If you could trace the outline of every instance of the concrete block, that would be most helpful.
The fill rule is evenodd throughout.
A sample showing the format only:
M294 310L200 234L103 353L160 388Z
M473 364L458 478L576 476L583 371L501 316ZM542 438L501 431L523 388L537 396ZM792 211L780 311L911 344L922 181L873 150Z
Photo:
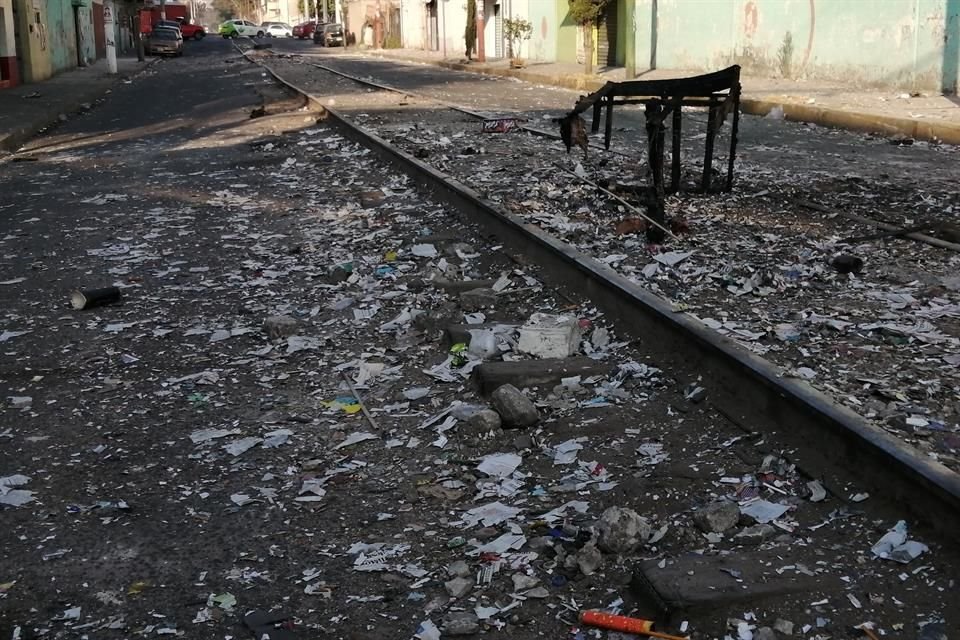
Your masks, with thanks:
M562 358L572 356L579 351L581 332L577 318L573 316L559 316L547 314L533 314L528 322L522 326L519 333L518 350L538 358Z
M707 613L737 606L761 607L762 600L777 598L789 593L808 592L815 598L816 594L840 588L839 578L826 574L812 576L790 571L778 574L776 569L789 563L789 559L771 552L752 549L748 552L721 556L686 555L671 559L663 569L659 567L660 560L645 561L634 571L631 589L645 615L659 614L672 619L674 615L688 612ZM741 578L736 579L728 572L733 572Z
M547 359L528 361L502 362L487 362L476 367L472 373L483 395L488 395L503 384L511 384L519 388L535 386L547 386L551 388L560 383L561 379L579 375L585 377L608 374L612 366L584 357L561 359Z

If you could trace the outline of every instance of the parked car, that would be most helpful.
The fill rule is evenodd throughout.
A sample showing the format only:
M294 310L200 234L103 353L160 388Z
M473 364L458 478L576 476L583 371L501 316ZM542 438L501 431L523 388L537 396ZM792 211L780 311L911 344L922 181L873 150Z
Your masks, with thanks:
M293 37L301 39L306 39L312 37L317 27L317 21L307 21L294 26L292 32Z
M271 22L269 23L264 23L260 26L265 28L267 37L272 37L287 38L292 37L292 30L290 26L281 22Z
M158 28L166 28L173 29L177 31L182 35L182 30L180 22L169 20L157 20L151 25L150 30Z
M235 38L239 36L262 37L265 35L265 30L261 27L247 20L233 19L225 22L220 25L218 31L221 36L225 38Z
M327 23L317 28L313 35L313 40L315 44L319 44L326 47L335 46L344 46L344 33L342 25L338 23Z
M182 47L183 40L182 33L176 26L172 26L169 24L154 24L148 37L154 33L159 32L173 34L176 39Z
M200 40L204 38L206 34L206 30L203 26L189 23L182 20L177 21L184 39L189 39Z
M144 44L146 53L153 55L164 55L179 56L183 55L183 40L174 29L163 27L155 27L147 37Z

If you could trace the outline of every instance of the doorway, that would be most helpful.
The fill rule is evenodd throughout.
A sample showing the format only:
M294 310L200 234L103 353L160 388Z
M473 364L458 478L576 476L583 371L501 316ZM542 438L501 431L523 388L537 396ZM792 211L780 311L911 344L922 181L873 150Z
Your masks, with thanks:
M76 59L78 67L86 67L86 62L83 50L83 44L80 17L80 7L74 4L73 9L74 27L76 42Z
M14 39L14 48L16 59L17 76L22 82L26 75L24 48L28 44L24 41L24 37L21 33L21 29L20 20L18 16L18 1L12 2L12 16Z
M614 0L607 3L597 27L597 60L598 66L613 67L617 66L617 30L618 2Z
M504 57L503 50L503 42L504 44L502 17L501 8L501 4L494 4L494 15L495 47L494 57L499 59Z
M428 45L429 49L435 51L439 50L438 8L437 5L437 0L433 0L427 5L428 11L427 19L428 27Z

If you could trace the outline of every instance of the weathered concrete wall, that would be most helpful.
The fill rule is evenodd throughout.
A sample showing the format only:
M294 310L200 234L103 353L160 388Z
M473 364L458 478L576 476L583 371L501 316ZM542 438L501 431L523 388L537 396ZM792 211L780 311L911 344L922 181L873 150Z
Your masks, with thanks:
M94 31L92 7L78 7L78 13L80 32L80 47L82 56L87 64L92 63L96 58L96 41Z
M557 32L556 58L557 62L573 63L582 62L578 54L580 39L578 32L580 28L570 17L567 0L556 0L555 9L557 13L557 21L558 25Z
M465 44L464 37L466 22L465 0L441 0L439 4L438 21L441 26L439 30L440 51L449 57L465 57Z
M847 2L835 0L658 0L654 34L645 37L642 16L651 15L652 3L647 0L634 0L638 3L636 44L639 53L655 37L658 68L713 69L736 62L744 66L745 72L779 77L834 80L856 85L937 90L956 86L960 53L960 0L884 0L880 2Z
M74 8L69 0L46 0L46 9L47 31L52 69L55 74L77 66L77 53L76 30L74 18Z
M45 5L40 2L36 8L32 0L14 0L17 10L17 28L20 38L18 54L23 60L23 73L22 82L38 82L51 77L53 73L51 63L49 40L46 26Z
M405 3L401 6L402 34L402 43L405 48L429 49L429 44L427 40L427 17L426 4L423 2Z
M530 0L528 4L528 19L531 23L533 30L530 40L525 43L522 48L524 56L531 60L546 61L556 60L557 54L557 40L559 25L556 7L551 3L540 0Z
M0 89L13 87L18 85L20 81L18 64L16 52L13 7L12 0L0 0Z

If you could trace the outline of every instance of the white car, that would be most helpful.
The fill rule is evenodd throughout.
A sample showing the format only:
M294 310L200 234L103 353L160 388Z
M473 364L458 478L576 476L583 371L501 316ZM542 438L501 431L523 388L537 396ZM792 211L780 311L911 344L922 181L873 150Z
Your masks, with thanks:
M266 28L266 34L268 37L287 38L292 37L292 28L284 23L274 22L261 26Z
M219 34L225 38L241 36L258 37L262 37L266 34L264 28L250 21L239 19L233 19L222 23L219 28Z

